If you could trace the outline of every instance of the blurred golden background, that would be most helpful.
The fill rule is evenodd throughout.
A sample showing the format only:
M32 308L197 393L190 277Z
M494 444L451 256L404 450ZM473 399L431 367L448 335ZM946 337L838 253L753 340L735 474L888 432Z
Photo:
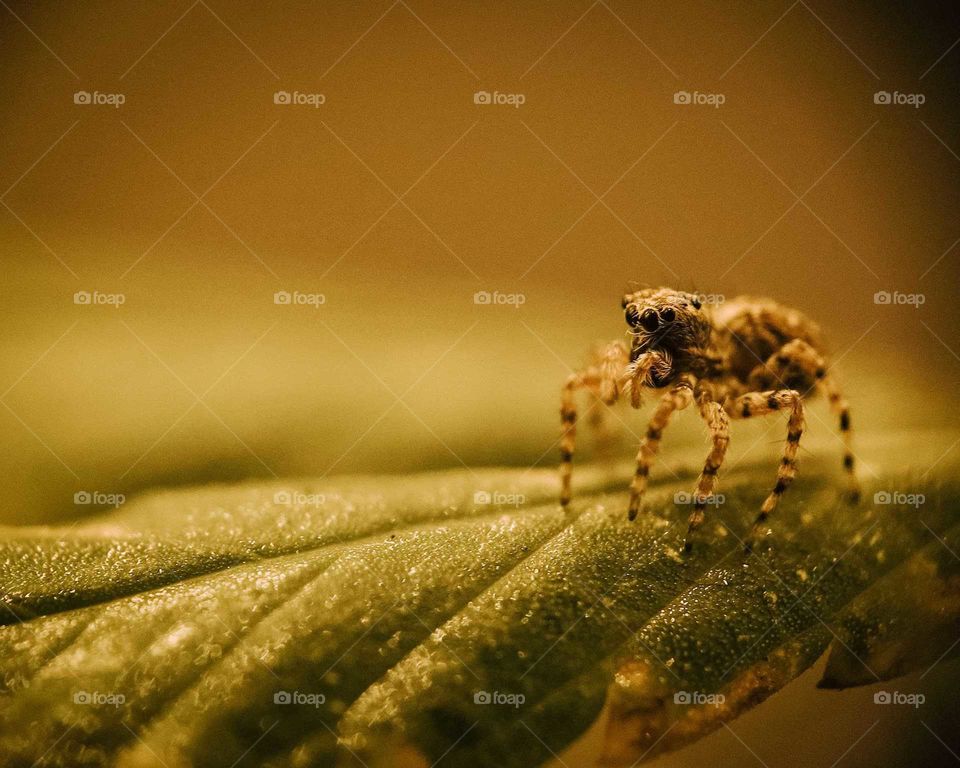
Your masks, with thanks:
M70 521L98 507L73 504L77 491L131 494L141 487L209 480L501 463L553 465L559 384L593 341L616 338L625 330L618 299L629 285L667 285L714 294L764 293L800 308L824 324L861 433L942 422L958 385L957 286L960 186L957 23L935 6L765 2L632 4L615 0L524 3L361 2L356 4L197 2L36 4L6 0L0 8L0 233L5 334L0 360L3 494L0 522ZM923 295L923 306L875 304L877 291ZM723 105L675 103L677 92L723 95ZM924 95L923 105L874 103L881 92ZM522 305L474 303L482 291L522 296ZM522 95L523 104L475 103L482 92ZM313 304L275 304L278 290L316 297ZM770 443L782 439L780 423L747 428ZM702 440L702 428L690 418L679 439ZM825 416L810 431L829 435Z

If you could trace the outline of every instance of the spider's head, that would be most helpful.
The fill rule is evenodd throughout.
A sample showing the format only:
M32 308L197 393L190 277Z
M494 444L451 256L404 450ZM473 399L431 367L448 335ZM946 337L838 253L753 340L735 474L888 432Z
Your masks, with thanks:
M699 357L709 341L711 323L697 295L665 288L641 290L624 296L622 304L626 320L633 338L630 357L632 363L638 362L643 355L654 353L660 361L650 379L651 386L660 387L669 385L681 374L689 370L693 360Z

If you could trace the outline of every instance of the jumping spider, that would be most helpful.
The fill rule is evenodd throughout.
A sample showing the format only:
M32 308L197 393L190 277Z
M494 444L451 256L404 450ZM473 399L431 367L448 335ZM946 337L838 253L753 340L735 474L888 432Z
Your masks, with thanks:
M748 553L795 476L799 441L804 428L804 398L816 389L824 393L838 417L845 446L843 465L848 477L850 499L859 499L859 488L854 469L848 406L829 373L822 351L819 327L801 313L764 298L740 297L715 306L704 305L697 295L665 288L641 290L624 296L622 303L632 342L629 347L618 340L594 352L590 365L566 379L562 392L561 505L569 504L577 415L574 394L583 388L607 406L628 395L634 409L640 406L642 388L662 392L638 451L636 469L630 488L628 519L635 520L662 434L673 413L695 403L712 437L712 446L698 479L685 542L685 552L692 548L692 533L704 523L706 502L712 493L729 442L728 420L750 418L784 410L788 416L786 442L773 489L766 498L745 544Z

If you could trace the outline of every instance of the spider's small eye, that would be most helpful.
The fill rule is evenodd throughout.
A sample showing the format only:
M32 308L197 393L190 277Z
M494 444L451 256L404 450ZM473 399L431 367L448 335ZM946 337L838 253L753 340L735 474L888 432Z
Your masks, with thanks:
M656 312L652 309L648 308L640 316L639 321L643 328L649 332L655 331L659 325L659 318Z
M640 320L638 309L635 304L625 304L625 317L628 324L635 327L639 324Z
M674 321L676 317L675 312L673 308L667 307L661 311L660 315L661 319L665 322L670 322Z
M698 298L694 298L691 302L693 307L698 310L700 309L702 305L700 300Z

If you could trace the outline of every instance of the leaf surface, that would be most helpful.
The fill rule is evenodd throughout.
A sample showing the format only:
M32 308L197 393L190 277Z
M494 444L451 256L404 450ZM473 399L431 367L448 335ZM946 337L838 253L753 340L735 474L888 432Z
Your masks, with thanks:
M692 556L681 555L687 510L673 495L692 486L701 456L662 466L638 521L626 522L622 486L631 469L579 468L575 502L567 512L556 505L557 480L552 470L455 471L414 476L206 487L151 494L90 522L68 528L6 529L1 547L3 623L0 629L0 754L3 764L166 766L412 764L532 766L558 754L603 713L607 762L626 763L686 744L777 691L831 647L852 655L829 666L834 684L849 685L896 673L944 652L958 585L947 551L958 543L956 465L946 458L925 478L899 467L903 441L871 442L872 479L858 508L843 503L836 456L804 459L799 480L778 511L769 545L745 558L740 541L774 477L773 462L742 464L724 476L725 503L712 513ZM901 586L922 571L940 590L928 610L943 617L940 635L921 641ZM909 448L919 465L932 465L955 435L921 434ZM875 490L924 492L924 506L872 504ZM484 492L511 503L488 504Z

